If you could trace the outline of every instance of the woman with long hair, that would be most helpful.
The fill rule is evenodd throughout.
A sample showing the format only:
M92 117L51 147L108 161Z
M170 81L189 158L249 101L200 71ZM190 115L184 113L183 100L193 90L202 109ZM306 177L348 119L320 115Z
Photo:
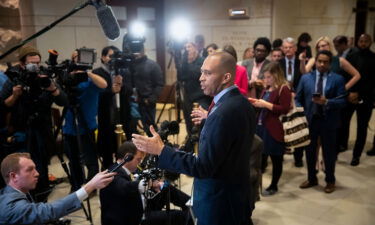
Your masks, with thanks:
M264 190L263 195L274 195L278 190L278 182L281 176L282 172L283 155L285 151L284 136L284 132L279 117L281 115L287 114L291 107L292 96L288 82L285 78L283 71L278 62L271 62L265 66L264 73L264 80L266 87L262 93L260 99L249 98L249 101L256 107L260 109L257 118L257 127L256 132L258 136L262 138L264 145L262 167L267 161L267 157L270 156L272 163L272 181L269 187Z

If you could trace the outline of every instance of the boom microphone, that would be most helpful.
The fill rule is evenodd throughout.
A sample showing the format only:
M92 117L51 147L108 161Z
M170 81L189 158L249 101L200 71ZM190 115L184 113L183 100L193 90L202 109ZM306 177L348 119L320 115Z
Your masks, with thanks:
M116 166L111 170L108 172L110 173L114 172L121 167L126 163L132 161L134 157L134 155L132 154L126 154L123 159L123 162L122 162Z
M99 0L92 0L92 5L94 5L96 9L97 13L96 12L97 16L99 22L106 37L112 41L117 39L120 35L120 30L119 25L116 19L110 6L107 6L106 4Z

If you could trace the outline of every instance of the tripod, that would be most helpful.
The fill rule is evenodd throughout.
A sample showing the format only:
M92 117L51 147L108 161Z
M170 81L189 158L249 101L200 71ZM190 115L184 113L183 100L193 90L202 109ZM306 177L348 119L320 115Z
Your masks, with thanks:
M80 116L79 104L78 104L75 96L69 95L70 103L74 103L76 104L71 104L68 106L64 107L62 115L62 119L59 125L55 134L56 137L62 128L62 124L65 117L66 119L66 115L68 111L69 110L70 110L72 114L72 120L74 129L76 133L76 139L79 155L83 152L82 140L80 134L79 121L83 124L86 131L88 131L87 126L82 116ZM87 210L83 203L81 203L81 205L87 220L90 221L90 224L93 224L91 209L91 206L89 198L86 199L87 205ZM72 176L69 172L68 170L64 171L67 173L71 184L73 185L74 182ZM59 157L60 161L64 162L65 167L67 165L64 161L62 156L60 155ZM63 144L65 141L65 137L63 134ZM87 135L91 135L89 131ZM91 141L93 137L89 138ZM73 172L75 171L70 171Z

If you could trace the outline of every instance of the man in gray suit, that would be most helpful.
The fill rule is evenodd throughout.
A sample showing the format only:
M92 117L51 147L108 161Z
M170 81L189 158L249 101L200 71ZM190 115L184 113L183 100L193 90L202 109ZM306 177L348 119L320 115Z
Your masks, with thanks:
M242 66L246 67L248 76L249 86L248 84L249 89L248 96L254 98L259 98L260 93L263 88L263 84L261 80L263 79L263 69L270 61L266 58L269 54L271 50L271 44L269 39L265 37L260 37L255 41L253 46L254 52L254 58L242 61Z
M5 157L1 164L1 173L7 185L7 186L0 191L0 224L40 224L60 218L81 208L81 203L92 191L106 187L113 179L113 176L117 173L108 173L105 171L97 174L85 185L77 191L59 200L57 200L51 203L34 203L29 192L35 188L38 181L39 174L35 167L34 163L31 159L29 153L14 153Z

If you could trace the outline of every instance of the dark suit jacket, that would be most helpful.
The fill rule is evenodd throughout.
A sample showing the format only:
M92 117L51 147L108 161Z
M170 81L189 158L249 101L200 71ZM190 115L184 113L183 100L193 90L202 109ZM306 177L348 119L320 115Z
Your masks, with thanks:
M254 59L249 59L245 60L242 62L242 66L246 67L247 72L248 76L248 82L250 82L251 78L252 71L254 66L255 59L253 58ZM264 77L264 68L270 61L267 59L265 59L261 69L260 70L258 77L258 79L263 79Z
M345 83L344 78L340 75L330 72L328 75L326 84L324 90L325 97L328 99L328 103L323 106L323 113L325 122L324 125L328 129L338 129L340 122L340 109L344 107L346 102L346 98ZM304 107L305 115L310 125L314 114L315 107L318 105L312 102L312 94L315 93L316 74L316 70L315 70L307 74L303 75L298 86L295 98L296 104Z
M131 181L131 179L124 169L121 168L117 170L117 174L112 182L105 188L100 191L101 213L101 221L103 225L139 225L141 221L143 213L143 207L141 197L139 193L138 186L139 181Z
M50 221L55 220L61 217L69 214L81 208L81 204L75 192L59 200L57 200L51 203L33 203L28 200L25 194L20 192L16 190L10 186L6 186L4 189L0 190L0 224L43 224Z
M193 211L198 220L198 225L236 225L249 219L250 213L249 182L250 174L250 151L255 129L255 114L253 108L246 98L243 97L237 88L235 88L227 93L217 102L215 110L208 116L201 133L199 143L199 151L198 156L188 153L174 150L166 145L159 157L158 165L162 168L186 174L195 177L194 183L193 202Z
M294 71L292 85L292 87L291 85L293 91L296 91L300 80L302 75L300 69L300 60L298 59L298 55L295 56ZM286 61L285 57L279 60L280 65L283 70L285 78L286 76L287 78L287 72Z

